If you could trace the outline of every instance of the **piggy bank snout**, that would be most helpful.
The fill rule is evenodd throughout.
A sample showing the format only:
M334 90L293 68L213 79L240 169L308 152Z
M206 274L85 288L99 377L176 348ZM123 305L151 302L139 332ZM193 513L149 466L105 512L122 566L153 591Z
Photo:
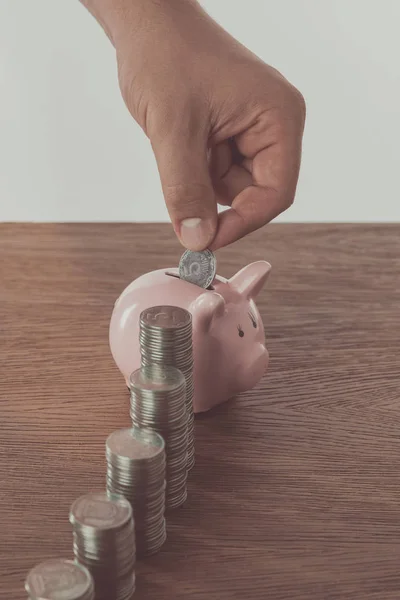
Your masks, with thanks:
M264 374L268 367L269 359L269 355L265 345L260 343L257 347L254 359L254 366L257 373L260 373L260 378Z
M268 367L269 359L269 355L267 349L263 344L259 343L254 348L253 352L249 353L248 359L242 362L242 367L238 372L238 381L241 391L246 391L256 385L264 375Z

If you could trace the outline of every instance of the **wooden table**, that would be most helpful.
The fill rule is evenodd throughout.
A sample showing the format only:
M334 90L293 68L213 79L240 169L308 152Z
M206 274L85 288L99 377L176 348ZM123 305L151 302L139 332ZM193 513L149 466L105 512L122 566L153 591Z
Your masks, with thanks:
M258 300L265 323L271 360L268 374L258 388L197 419L197 465L190 478L188 503L168 519L169 538L161 553L139 564L137 600L303 600L386 600L400 598L400 226L302 225L273 225L218 253L218 273L228 277L252 260L267 259L274 265L268 284ZM71 557L71 532L67 514L72 501L84 492L104 487L104 440L111 430L129 425L126 387L112 360L108 345L108 324L114 300L133 278L152 269L177 265L182 250L168 225L93 224L0 225L0 599L22 600L24 575L35 563L51 557Z

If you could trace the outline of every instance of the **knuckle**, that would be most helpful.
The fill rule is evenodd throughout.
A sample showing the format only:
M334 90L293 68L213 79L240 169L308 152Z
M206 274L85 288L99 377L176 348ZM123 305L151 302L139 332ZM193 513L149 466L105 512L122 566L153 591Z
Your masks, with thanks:
M278 95L278 108L277 112L280 116L280 120L282 124L289 121L303 129L306 116L306 104L305 99L301 92L294 86L288 82L286 80Z
M283 202L283 206L284 210L286 210L292 206L294 202L295 198L295 194L293 193L288 195L287 195Z
M147 118L147 103L143 91L146 88L138 82L138 77L134 75L132 70L127 62L121 61L118 64L118 81L122 98L126 106L133 117L147 134L146 122Z
M306 103L305 99L303 95L297 88L293 87L292 88L292 100L294 108L297 113L303 122L305 121L306 115Z
M291 191L280 190L276 195L276 205L278 209L278 214L282 213L291 207L294 202L295 197L295 193Z
M120 87L121 94L126 104L129 106L133 95L135 77L133 75L133 71L128 61L119 55L117 63L118 67L117 71L119 87Z

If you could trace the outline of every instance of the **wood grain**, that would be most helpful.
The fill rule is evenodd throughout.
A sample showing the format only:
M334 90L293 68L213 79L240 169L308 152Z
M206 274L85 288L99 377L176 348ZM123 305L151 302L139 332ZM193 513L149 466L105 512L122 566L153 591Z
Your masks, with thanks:
M168 519L169 540L160 554L138 564L138 600L309 600L391 600L400 596L400 225L281 225L273 225L218 253L219 273L227 277L252 260L268 259L274 268L258 303L265 322L271 361L268 375L254 390L197 419L197 465L190 478L188 504ZM1 225L0 230L0 599L24 599L23 583L26 572L36 563L50 557L71 556L71 533L68 521L69 505L78 495L104 486L104 440L110 431L129 424L127 392L108 350L108 325L113 303L124 287L137 276L152 269L176 265L182 252L168 225L93 224Z

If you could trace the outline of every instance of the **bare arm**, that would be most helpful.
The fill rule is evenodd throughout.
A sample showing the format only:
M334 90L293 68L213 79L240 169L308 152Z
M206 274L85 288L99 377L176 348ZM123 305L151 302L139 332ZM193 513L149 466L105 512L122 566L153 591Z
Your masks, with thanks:
M289 207L294 199L300 165L302 140L305 118L305 105L301 94L277 71L264 63L213 21L195 0L81 0L102 26L116 49L121 92L128 109L150 139L157 163L165 200L176 234L185 247L194 250L224 246L261 227ZM217 203L231 207L218 216Z

